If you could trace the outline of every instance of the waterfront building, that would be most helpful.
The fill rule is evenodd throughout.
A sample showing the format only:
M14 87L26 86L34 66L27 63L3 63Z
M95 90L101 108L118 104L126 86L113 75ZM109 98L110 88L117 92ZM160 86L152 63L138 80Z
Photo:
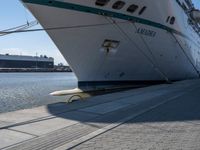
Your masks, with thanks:
M7 54L5 55L0 55L0 68L17 68L28 68L45 69L49 69L54 68L54 59L50 57L44 56L39 56L41 57L35 56L28 56L12 55Z

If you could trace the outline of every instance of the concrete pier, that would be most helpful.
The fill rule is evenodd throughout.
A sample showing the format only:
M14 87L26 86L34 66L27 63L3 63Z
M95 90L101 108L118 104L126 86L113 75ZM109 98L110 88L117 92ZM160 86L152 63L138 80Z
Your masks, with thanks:
M98 96L81 101L73 102L72 104L58 103L36 108L1 114L0 115L0 149L9 150L37 150L42 149L46 150L83 149L127 149L162 150L174 149L189 150L196 150L200 149L200 80L189 80L174 83L154 86Z

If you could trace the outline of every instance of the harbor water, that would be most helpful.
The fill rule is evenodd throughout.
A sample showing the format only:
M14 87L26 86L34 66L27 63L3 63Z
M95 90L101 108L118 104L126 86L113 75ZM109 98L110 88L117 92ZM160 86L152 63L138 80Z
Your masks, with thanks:
M66 98L64 97L54 97L49 95L49 93L59 90L70 89L77 87L77 80L74 74L72 73L0 73L0 113L17 110L20 109L30 108L38 106L45 105L56 102L62 101Z

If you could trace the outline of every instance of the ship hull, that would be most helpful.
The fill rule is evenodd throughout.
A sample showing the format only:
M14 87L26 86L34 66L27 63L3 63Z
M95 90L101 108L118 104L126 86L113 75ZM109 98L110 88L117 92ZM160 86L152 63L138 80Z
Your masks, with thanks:
M80 0L66 0L63 2L52 1L50 4L32 0L26 0L26 4L29 9L39 21L63 55L73 70L78 79L80 87L90 86L119 85L135 84L141 82L148 83L157 83L165 81L167 82L195 78L199 78L200 63L199 55L197 55L199 47L198 43L199 39L195 32L192 37L185 20L185 16L177 17L175 26L165 22L168 15L163 15L172 12L175 14L181 14L181 10L175 2L166 1L161 3L156 0L151 2L141 1L139 5L144 5L148 6L147 12L143 15L131 15L126 12L113 10L109 8L100 8L94 5L88 0L83 2ZM110 42L111 47L105 47L106 41ZM159 9L149 11L153 6ZM116 44L116 47L112 47L112 44ZM195 41L194 37L198 39ZM134 1L130 0L129 3Z

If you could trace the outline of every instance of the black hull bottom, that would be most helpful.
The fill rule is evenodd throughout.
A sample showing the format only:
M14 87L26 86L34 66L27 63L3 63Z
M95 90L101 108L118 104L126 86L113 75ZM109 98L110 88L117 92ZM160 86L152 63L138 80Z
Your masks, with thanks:
M131 87L133 88L149 86L153 85L162 84L168 84L170 83L164 80L158 80L154 81L150 80L152 81L88 81L90 82L84 81L79 81L78 83L78 87L81 89L99 89L116 88L131 88ZM174 80L173 82L175 82Z

